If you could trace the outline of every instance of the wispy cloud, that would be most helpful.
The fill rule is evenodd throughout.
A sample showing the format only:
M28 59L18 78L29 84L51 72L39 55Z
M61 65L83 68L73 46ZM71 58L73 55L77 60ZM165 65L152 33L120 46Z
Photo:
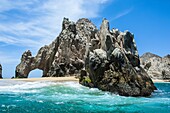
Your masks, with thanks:
M15 2L12 0L1 0L0 9L0 16L3 17L0 21L0 42L1 42L14 45L26 46L30 47L37 48L46 44L49 44L57 36L61 29L61 24L63 17L67 17L74 21L82 17L92 18L100 16L99 15L100 6L108 1L109 0L40 0L15 0Z
M114 20L118 19L130 13L133 9L134 8L130 8L128 9L127 9L119 13L114 17L111 19Z
M35 54L38 49L42 46L51 43L56 37L59 33L61 29L61 24L63 17L67 17L71 20L75 21L82 17L88 18L92 18L99 17L100 10L102 5L110 1L108 0L0 0L0 61L3 65L3 70L4 74L3 76L9 77L9 75L13 75L14 70L25 48L30 50ZM9 67L13 68L14 69L10 69Z
M19 62L20 59L17 59L16 57L9 55L5 54L4 52L0 52L0 64L13 64L14 62L14 64L18 62Z

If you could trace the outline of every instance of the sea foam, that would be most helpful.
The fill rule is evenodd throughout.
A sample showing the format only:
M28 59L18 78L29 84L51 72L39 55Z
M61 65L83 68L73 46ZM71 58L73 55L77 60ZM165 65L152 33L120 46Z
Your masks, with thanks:
M31 93L40 92L37 90L43 87L46 87L51 85L55 85L57 83L52 82L42 81L33 82L17 81L11 81L6 80L2 82L1 80L0 85L0 90L1 94L3 92L8 93L6 92L21 93Z

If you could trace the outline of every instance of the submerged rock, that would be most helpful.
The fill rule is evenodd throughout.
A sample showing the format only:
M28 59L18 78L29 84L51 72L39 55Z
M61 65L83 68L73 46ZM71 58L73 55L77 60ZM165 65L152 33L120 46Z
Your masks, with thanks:
M129 96L149 96L156 88L144 69L140 65L139 57L136 45L134 39L134 35L128 31L121 32L117 29L109 30L109 24L108 20L104 19L101 26L99 31L96 27L92 22L84 18L79 20L75 23L66 18L64 18L62 26L62 30L58 37L50 45L40 48L40 49L34 58L29 50L23 53L20 64L16 68L16 77L27 78L31 70L38 69L43 70L43 77L51 77L66 76L71 75L80 74L80 84L90 87L95 87L100 89L104 91L108 91L122 95Z
M0 63L0 79L4 78L2 76L2 65Z

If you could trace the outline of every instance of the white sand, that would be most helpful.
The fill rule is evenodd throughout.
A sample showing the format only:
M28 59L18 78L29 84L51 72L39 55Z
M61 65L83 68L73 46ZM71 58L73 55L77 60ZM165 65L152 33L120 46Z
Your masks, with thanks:
M6 80L19 81L27 81L31 82L38 81L57 81L55 82L59 81L57 82L68 81L79 81L79 79L77 78L74 77L76 76L71 76L69 77L49 77L35 78L22 78L8 79L1 79L0 82L2 80Z
M166 82L170 82L170 80L163 80L153 79L151 80L155 83Z
M8 79L0 79L0 81L3 80L7 80L22 81L27 81L31 82L38 81L57 81L55 82L60 81L58 82L67 81L77 81L78 83L79 79L74 76L69 76L71 77L49 77L35 78L22 78ZM162 82L170 82L170 80L164 80L153 79L151 80L155 83Z

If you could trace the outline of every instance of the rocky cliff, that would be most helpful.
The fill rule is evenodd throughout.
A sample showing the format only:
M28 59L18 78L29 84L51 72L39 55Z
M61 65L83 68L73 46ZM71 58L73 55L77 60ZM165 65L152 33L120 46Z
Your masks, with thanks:
M2 65L0 63L0 79L2 79Z
M150 78L142 67L140 67L140 62L138 53L136 45L134 39L134 35L128 31L122 32L117 29L109 29L109 22L104 18L99 31L94 24L89 20L84 18L79 20L75 23L66 18L64 18L62 26L62 30L60 34L50 45L42 47L38 52L38 53L34 58L29 50L23 53L20 64L16 68L16 77L28 77L29 72L37 68L43 70L43 77L56 76L64 76L77 74L81 73L80 76L80 84L90 87L98 88L102 90L120 94L120 95L131 96L149 96L156 88Z
M152 79L170 79L170 55L164 56L166 57L161 57L159 56L148 52L148 53L143 54L140 58L141 64L141 65L149 75Z

